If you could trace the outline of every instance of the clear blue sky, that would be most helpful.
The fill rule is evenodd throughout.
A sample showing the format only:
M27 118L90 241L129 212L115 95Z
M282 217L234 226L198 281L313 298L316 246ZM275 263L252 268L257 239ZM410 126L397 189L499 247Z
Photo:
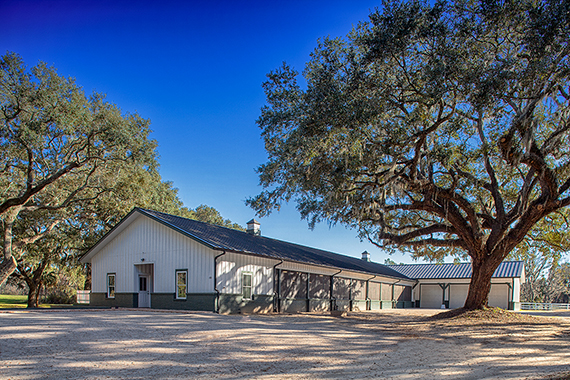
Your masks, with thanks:
M107 99L126 112L135 112L151 120L152 137L158 141L162 179L173 182L186 206L192 208L204 204L215 207L223 216L243 225L255 215L243 202L261 191L255 169L267 159L256 121L266 100L261 86L267 73L277 68L285 61L301 72L319 38L344 36L360 21L366 20L370 11L380 6L380 1L289 0L277 1L49 1L1 0L0 54L12 51L21 55L29 67L41 60L56 67L60 75L74 77L87 93L95 91L107 94ZM364 249L371 253L373 261L382 262L389 256L368 242L360 242L355 232L340 226L319 225L311 232L295 209L293 204L268 217L259 218L263 235L358 257ZM396 254L391 257L397 262L412 262L408 256Z

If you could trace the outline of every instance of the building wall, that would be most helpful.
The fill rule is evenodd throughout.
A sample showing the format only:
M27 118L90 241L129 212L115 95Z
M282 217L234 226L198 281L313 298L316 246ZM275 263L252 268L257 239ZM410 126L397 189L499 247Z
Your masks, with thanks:
M341 310L362 310L392 307L393 293L396 289L396 299L403 298L409 287L393 286L396 279L377 276L368 283L369 289L368 300L366 296L367 282L372 276L358 272L344 271L313 265L288 262L251 255L239 254L214 250L148 217L132 214L131 219L108 240L91 259L93 305L138 307L139 275L148 275L151 307L156 308L221 311L226 312L269 312L277 308L286 312L311 311L327 311L331 309L331 276L336 307ZM176 300L176 270L188 270L187 300ZM252 274L252 297L248 300L243 298L243 273ZM115 299L106 298L108 273L115 274ZM280 300L276 297L278 289L281 289ZM276 265L281 275L277 281ZM216 260L216 269L214 274L214 260ZM404 281L408 286L413 281ZM217 281L214 288L214 275Z
M444 289L438 284L442 284L445 288L444 304L449 308L459 308L463 306L467 297L470 279L437 279L431 280L420 280L419 284L414 292L414 299L419 302L420 307L425 308L441 308ZM500 307L505 309L514 308L513 304L519 303L520 295L520 279L516 278L493 278L488 303L492 307Z
M469 285L467 284L450 284L450 291L449 308L454 309L463 307L465 303L467 297Z
M382 283L381 286L381 300L384 301L391 301L392 299L392 285L390 284Z
M512 302L519 303L520 303L520 291L521 279L519 278L513 278L512 281L513 291L512 298Z
M309 277L309 311L322 312L330 310L330 276L323 275L319 274L310 274Z
M256 295L272 295L274 291L273 266L281 261L275 260L249 255L237 254L228 252L217 259L217 289L224 294L242 294L242 273L246 272L252 274L252 293ZM217 256L221 253L217 251Z
M159 309L184 310L205 311L215 312L216 293L212 293L187 294L186 299L176 299L174 293L155 293L151 294L151 307Z
M175 293L175 271L181 269L188 269L188 293L212 293L214 288L213 273L214 269L213 260L215 251L149 218L140 216L131 223L101 249L91 260L92 270L92 293L106 293L106 273L116 273L116 293L138 293L138 275L142 264L146 265L153 264L152 291L158 293Z
M509 286L506 284L492 284L491 289L489 295L488 305L491 307L499 307L504 309L508 309L509 305L510 297L509 292Z
M329 311L331 307L331 276L335 275L333 279L333 306L340 310L362 310L392 307L392 284L398 280L376 276L376 282L370 280L369 300L366 299L366 280L372 276L355 272L343 271L340 275L338 270L314 265L296 263L228 252L217 259L217 288L220 292L219 303L221 312L264 312L271 311L275 308L287 313ZM243 272L252 273L252 299L246 301L242 296L242 276ZM397 298L405 299L410 305L410 286L398 286L399 292ZM379 295L385 294L383 306ZM410 281L407 285L414 284Z
M443 291L441 287L437 284L420 284L420 307L425 308L440 308L442 304L443 297L442 293Z

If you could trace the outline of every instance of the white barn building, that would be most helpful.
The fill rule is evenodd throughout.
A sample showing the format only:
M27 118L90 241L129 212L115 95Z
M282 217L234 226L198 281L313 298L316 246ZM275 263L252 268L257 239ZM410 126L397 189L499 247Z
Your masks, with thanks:
M260 236L258 222L253 220L248 223L248 233L149 210L135 208L81 258L82 262L91 264L92 280L90 304L96 306L143 307L173 309L202 310L226 313L251 312L286 312L348 310L374 310L398 307L429 306L426 294L437 293L429 287L443 285L442 302L449 307L457 306L454 289L446 285L459 279L418 279L406 274L399 268L394 268L369 261L369 255L360 259ZM518 288L512 294L509 302L517 300ZM520 281L506 280L513 286L520 286Z

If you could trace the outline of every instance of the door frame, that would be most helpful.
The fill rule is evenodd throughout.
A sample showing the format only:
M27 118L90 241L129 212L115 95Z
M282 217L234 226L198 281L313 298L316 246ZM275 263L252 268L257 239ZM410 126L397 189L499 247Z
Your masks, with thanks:
M155 276L154 272L155 268L155 264L152 262L143 262L139 263L134 263L134 288L136 295L135 304L139 307L152 307L152 295L154 291L154 284ZM146 282L148 295L147 297L148 301L146 306L142 306L140 301L142 296L140 290L140 277L145 277L147 278Z
M146 273L139 273L138 276L138 307L143 308L141 307L150 308L151 306L151 294L150 289L151 275ZM144 291L141 290L141 278L144 278L146 282L146 290ZM141 301L141 297L145 297L148 301L148 305L142 305ZM146 292L146 296L144 295Z

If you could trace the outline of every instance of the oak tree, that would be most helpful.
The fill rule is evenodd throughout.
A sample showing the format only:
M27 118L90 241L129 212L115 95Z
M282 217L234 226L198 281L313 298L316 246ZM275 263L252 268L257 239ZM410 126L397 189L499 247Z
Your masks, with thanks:
M319 42L303 72L303 81L298 83L298 73L286 64L269 75L264 87L268 99L259 119L269 161L258 168L263 191L246 202L263 216L285 203L292 200L311 225L324 220L357 228L361 236L379 245L409 251L415 256L436 259L449 255L469 256L473 271L465 309L486 307L492 275L498 266L540 220L570 204L570 33L570 2L561 0L533 1L461 0L452 2L388 1L343 38L326 38Z
M178 197L178 191L171 182L163 181L157 170L158 163L147 168L133 163L124 165L120 173L115 173L111 176L113 183L109 183L104 187L108 190L95 196L73 202L66 207L55 210L37 209L30 211L25 208L19 213L13 228L13 254L17 262L17 268L11 278L12 282L22 284L28 291L28 307L37 307L40 300L39 296L42 289L47 292L51 302L62 301L70 301L75 289L90 289L90 269L87 264L79 264L79 257L91 247L136 206L238 229L244 228L222 217L215 208L202 205L194 209L188 209ZM52 285L47 282L57 277Z
M13 226L22 211L30 213L38 210L57 211L79 202L87 202L109 192L113 188L114 180L126 166L136 161L140 165L153 165L156 143L149 138L149 123L135 114L122 114L119 108L107 102L101 94L86 96L81 88L76 85L73 79L60 76L54 68L41 63L28 70L19 56L12 52L0 57L0 214L3 230L3 246L0 264L0 285L17 267L16 259L13 255ZM38 239L50 232L57 224L57 222L30 239Z

